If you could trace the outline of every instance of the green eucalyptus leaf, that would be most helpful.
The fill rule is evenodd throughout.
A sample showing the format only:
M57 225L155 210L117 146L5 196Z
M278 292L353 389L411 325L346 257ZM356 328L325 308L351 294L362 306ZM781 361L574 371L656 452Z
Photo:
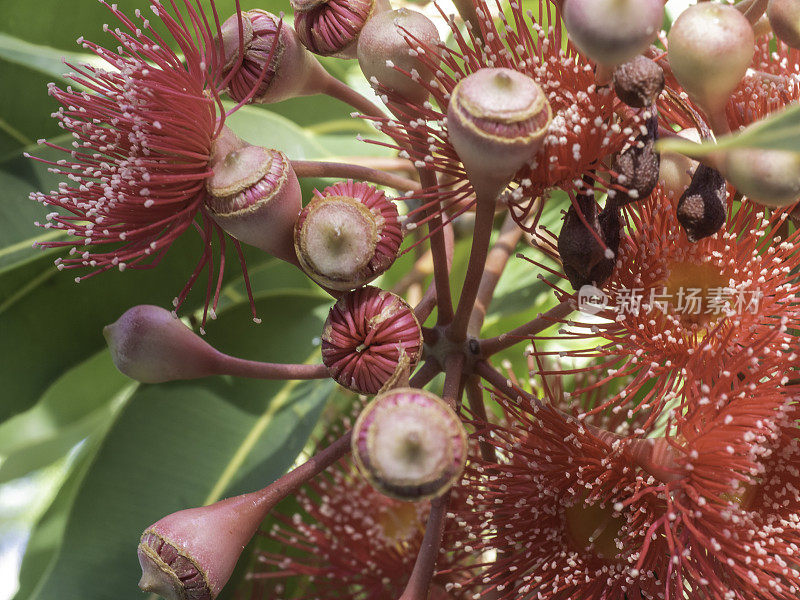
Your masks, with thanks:
M79 463L52 506L33 531L30 548L24 559L18 600L86 600L137 600L143 597L135 584L140 572L135 549L142 530L166 514L263 487L284 473L302 450L326 400L336 386L329 380L304 382L240 381L223 376L209 379L153 385L136 385L108 429L91 435L90 457ZM217 321L208 324L208 339L224 350L246 358L291 362L320 359L312 340L322 328L322 316L328 303L315 296L276 294L258 299L258 307L263 319L260 331L282 334L258 337L259 328L245 318L250 308L241 304L221 313Z
M763 119L738 132L733 133L720 137L716 142L705 142L699 144L676 137L662 138L656 142L656 150L660 152L671 152L678 153L695 158L701 158L720 151L744 148L757 148L769 150L780 150L794 152L800 152L800 105L794 104Z

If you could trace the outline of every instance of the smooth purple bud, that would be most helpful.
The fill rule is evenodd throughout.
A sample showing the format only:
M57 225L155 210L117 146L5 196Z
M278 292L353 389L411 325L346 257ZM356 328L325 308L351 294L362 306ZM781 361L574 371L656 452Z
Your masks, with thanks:
M793 152L776 150L752 149L748 148L731 150L725 153L724 172L727 179L736 187L737 191L752 201L768 206L775 207L787 206L800 201L800 154Z
M563 14L565 26L570 39L580 50L596 63L610 67L623 63L646 50L657 35L662 25L664 14L664 0L563 0Z
M206 185L209 195L206 204L210 214L217 224L236 239L261 249L288 262L296 263L293 239L293 228L302 206L300 185L288 158L281 151L246 144L226 128L215 143L210 164L213 174L207 181Z
M128 310L114 323L105 327L103 331L115 365L125 375L143 383L156 383L205 377L219 373L224 355L204 341L172 313L160 307L148 305L139 305Z
M294 13L294 27L302 44L312 52L322 56L337 56L341 58L356 58L356 47L360 32L370 18L375 7L375 0L290 0Z
M217 502L211 505L184 510L168 515L147 528L142 535L138 548L138 555L143 574L138 586L144 591L155 593L169 600L212 600L216 598L229 579L243 550L255 533L273 504L261 490Z
M772 30L778 38L792 48L796 49L800 49L800 0L770 0L767 10L767 16Z
M734 7L713 2L703 2L689 7L679 15L668 35L668 57L671 69L678 81L690 96L708 113L714 113L721 110L745 74L752 60L755 49L755 36L749 21Z
M257 89L248 102L259 103L273 103L294 97L318 93L320 83L326 74L317 60L300 42L294 29L276 16L264 10L254 9L241 13L241 31L237 15L231 16L222 26L222 43L225 54L225 66L223 73L226 77L234 70L228 86L228 94L236 101L242 101ZM239 56L240 46L244 51L243 57Z
M322 361L329 368L332 378L345 387L362 394L374 394L397 379L398 372L403 370L410 372L418 362L422 349L422 334L420 326L410 306L399 296L372 286L367 286L344 294L331 309L325 324L322 339Z
M424 14L405 8L377 13L366 24L360 34L358 45L358 60L363 73L368 80L375 78L382 87L399 95L409 102L420 104L428 99L429 91L420 82L430 82L433 78L432 66L437 66L440 60L439 51L440 38L435 26ZM422 61L419 54L424 54L426 59L434 64ZM398 71L396 67L409 75Z
M401 500L416 501L437 496L448 490L463 472L467 455L467 436L459 417L441 398L424 390L409 388L398 388L380 394L360 414L353 429L352 444L353 454L359 470L375 489L388 496Z
M534 80L526 75L507 68L482 68L458 82L452 92L447 113L447 126L449 139L465 168L479 198L486 196L493 200L525 163L531 161L543 144L544 138L552 119L552 110L543 90Z
M382 191L366 183L348 181L338 183L325 189L323 193L316 192L316 196L302 211L295 224L294 242L296 254L303 270L313 279L325 287L342 291L355 289L371 281L387 270L396 258L403 240L403 234L396 205Z

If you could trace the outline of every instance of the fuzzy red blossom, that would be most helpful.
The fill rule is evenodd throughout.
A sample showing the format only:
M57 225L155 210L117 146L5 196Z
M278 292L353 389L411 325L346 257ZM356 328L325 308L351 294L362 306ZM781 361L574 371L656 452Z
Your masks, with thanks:
M471 207L472 186L446 132L446 115L449 97L459 80L483 68L505 67L529 76L541 86L552 109L553 117L542 147L517 173L504 197L521 224L533 210L535 199L552 188L573 190L583 175L603 167L603 161L618 152L639 132L640 116L627 112L615 114L620 103L610 87L597 87L592 64L565 38L559 11L544 0L538 2L538 18L515 1L510 4L510 21L499 9L500 26L491 14L489 4L480 0L474 3L480 19L480 41L469 26L464 35L451 20L451 27L456 44L456 48L430 48L409 36L409 51L434 73L433 81L421 81L418 73L405 73L428 89L435 101L418 106L385 89L378 90L397 118L377 121L376 126L397 141L401 156L411 159L417 167L437 171L446 187L425 189L412 196L423 204L411 213L412 219L424 211L441 206L446 210L457 207L457 215Z
M473 581L483 587L477 598L561 600L587 598L612 600L624 597L655 598L662 587L665 558L656 554L640 555L655 514L662 510L663 500L651 495L633 503L629 500L645 487L646 474L635 468L626 440L603 428L604 417L583 422L561 411L563 403L556 395L557 390L544 381L545 401L510 392L495 395L504 412L504 425L476 423L478 440L492 444L499 461L475 460L468 466L464 486L468 493L466 510L459 514L474 538L474 548L488 558L483 572Z
M109 68L69 65L75 72L69 77L81 87L61 89L51 83L49 92L62 106L54 115L74 140L71 148L40 142L65 153L64 158L49 163L52 171L67 178L50 194L34 193L31 198L58 210L48 214L44 228L62 231L72 239L36 243L40 247L71 247L69 257L56 259L57 268L88 268L89 273L76 278L76 282L109 269L142 269L157 266L175 240L189 228L199 232L203 250L199 263L173 304L179 307L205 267L208 271L206 304L217 302L224 268L224 235L205 211L206 181L211 174L209 163L215 138L221 133L225 118L217 91L228 84L222 77L222 47L215 38L219 35L218 20L211 21L194 3L182 2L189 17L169 13L158 0L151 0L151 8L170 34L165 41L138 9L135 22L104 2L121 24L117 29L105 28L118 46L117 53L81 38L78 43L109 63ZM219 244L221 250L216 285L213 247ZM234 240L235 246L244 265L239 244Z
M770 35L758 39L751 67L732 95L726 107L726 115L730 128L734 131L760 120L772 113L800 100L800 51L792 48Z
M256 570L249 576L257 585L308 581L312 590L305 597L326 600L349 598L356 600L381 600L399 597L413 568L423 537L430 506L428 501L414 503L395 500L379 493L360 476L351 460L342 460L308 485L297 498L301 510L291 516L277 513L277 522L269 532L269 539L279 544L280 550L259 554ZM445 534L447 552L440 556L430 592L430 600L442 600L468 597L459 585L463 578L458 567L468 561L470 555L463 548L450 550L462 536L451 518Z
M665 511L655 520L648 534L654 542L643 550L639 563L646 564L647 556L669 554L669 569L663 576L666 600L677 600L702 589L702 597L714 600L739 600L752 599L787 600L795 598L800 587L800 575L796 563L798 536L797 513L799 498L797 459L798 441L796 387L780 387L755 375L730 373L719 378L712 389L697 390L706 395L695 399L696 410L680 416L662 439L671 449L661 457L677 475L670 480L652 486L634 500L649 496L666 500Z
M584 343L560 353L573 359L575 366L565 372L588 370L597 374L598 386L617 377L625 383L622 389L591 410L597 412L610 407L629 415L643 410L650 415L643 428L648 429L666 406L689 410L686 399L692 388L712 385L722 372L755 372L779 385L797 358L789 330L797 327L800 314L795 298L799 285L793 274L800 261L797 245L800 235L796 231L783 240L777 234L788 214L779 210L768 216L762 208L747 201L737 208L730 206L727 221L719 233L692 244L679 226L672 202L659 190L650 199L626 210L627 226L620 243L615 272L604 288L606 305L592 317L578 316L561 333L564 340ZM575 395L580 395L590 388L578 388ZM543 235L543 243L554 244Z

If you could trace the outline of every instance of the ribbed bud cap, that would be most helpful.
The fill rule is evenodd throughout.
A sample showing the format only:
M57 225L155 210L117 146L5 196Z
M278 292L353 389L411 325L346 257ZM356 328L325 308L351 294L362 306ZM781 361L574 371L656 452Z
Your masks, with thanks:
M353 453L360 472L381 493L398 499L415 501L440 495L449 489L462 473L467 457L467 436L459 418L441 398L427 391L410 388L400 388L381 393L360 414L354 427L352 439Z
M225 67L222 74L226 77L231 76L227 91L230 96L239 103L250 97L249 103L272 103L298 96L314 93L318 90L318 80L324 73L322 67L300 42L295 31L278 17L264 10L254 9L241 13L241 24L237 15L231 16L222 26L222 44L225 55ZM238 55L241 48L244 55Z
M323 193L315 192L315 197L301 212L294 227L294 246L300 265L309 276L322 285L335 290L351 290L370 282L388 269L396 258L403 240L403 232L399 222L399 214L394 202L387 198L383 191L363 182L345 181L326 188Z
M114 364L125 375L143 383L156 383L205 377L219 373L221 354L197 335L172 313L160 307L148 305L139 305L128 310L113 324L106 326L103 330Z
M375 394L394 379L398 370L412 370L420 357L422 345L422 335L420 326L412 310L404 300L398 296L371 286L367 286L344 294L332 308L325 323L322 339L322 361L329 369L333 378L341 385L362 394Z
M334 55L343 58L356 58L356 50L359 34L373 12L375 0L290 0L294 11L294 27L302 44L312 52L322 56Z

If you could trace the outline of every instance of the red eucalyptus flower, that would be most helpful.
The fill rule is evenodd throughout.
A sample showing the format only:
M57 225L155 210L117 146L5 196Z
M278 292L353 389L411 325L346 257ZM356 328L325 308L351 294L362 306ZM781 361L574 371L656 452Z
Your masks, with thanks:
M204 268L208 268L207 304L217 302L224 265L224 233L205 212L206 182L212 173L209 164L215 139L223 129L225 118L217 92L228 84L222 77L223 58L218 25L214 28L198 6L183 0L189 18L170 14L158 0L151 0L151 8L170 33L170 39L164 40L137 9L138 24L104 2L121 23L121 28L107 30L119 46L117 53L81 38L79 43L109 63L109 70L88 65L75 67L71 78L85 90L50 86L50 93L63 105L54 115L74 139L72 149L41 142L68 155L50 164L52 171L68 178L49 194L33 193L31 198L60 210L50 213L43 228L61 230L73 239L36 243L40 247L71 247L69 257L55 260L59 269L87 267L91 272L76 278L76 282L112 268L154 268L177 238L192 226L200 234L204 251L193 273L173 304L178 308ZM219 241L221 252L216 289L213 280L215 235ZM244 268L239 242L233 240ZM169 44L176 44L183 59Z
M773 236L787 217L786 211L777 211L768 217L759 206L748 202L730 208L726 224L719 233L692 244L679 226L672 202L659 190L650 199L626 210L628 226L621 239L615 272L604 288L605 303L591 319L576 318L563 333L563 339L587 340L583 348L561 353L582 363L575 367L598 373L598 385L619 377L626 382L621 390L591 410L599 411L616 406L615 410L646 411L650 416L644 428L649 427L665 407L677 407L680 411L692 409L686 402L693 388L713 387L720 374L754 371L778 385L796 359L789 329L797 326L800 315L795 298L799 286L793 273L800 261L797 245L800 235L795 231L784 240ZM578 396L589 388L575 390Z
M496 397L504 412L504 425L476 424L478 439L490 442L499 457L499 463L476 459L468 466L464 487L468 492L465 509L459 515L469 528L475 549L496 557L474 581L483 584L483 592L474 597L509 599L529 598L562 600L592 598L613 600L625 597L658 597L666 558L654 553L639 559L653 517L664 502L653 495L636 502L629 501L645 484L645 476L634 467L624 440L596 425L567 416L556 407L554 390L543 380L548 400L539 403L502 395Z
M552 110L553 119L545 136L542 148L516 173L506 198L516 219L523 223L533 207L534 200L552 187L573 190L581 176L596 169L602 169L602 161L620 150L639 130L640 117L626 112L619 118L614 111L620 104L611 88L596 86L592 64L563 36L560 12L548 2L538 0L538 18L525 12L519 3L511 2L509 22L502 10L498 11L502 27L493 20L488 3L477 0L475 6L481 21L480 41L469 28L466 36L451 22L457 49L432 48L409 36L409 51L434 73L433 81L420 81L430 92L436 103L412 104L389 90L381 89L385 100L396 115L396 119L379 121L376 126L398 142L401 155L414 161L415 166L436 170L447 187L424 189L415 195L424 205L413 214L442 202L445 209L456 206L474 193L445 127L447 108L451 93L459 81L483 68L505 67L531 77L543 90ZM405 73L411 78L419 80L419 73ZM470 207L462 204L459 213Z
M280 550L259 554L258 561L261 565L249 577L258 583L307 578L313 588L313 597L322 600L331 600L345 598L356 600L381 600L400 597L412 570L423 536L430 505L428 501L413 503L396 500L382 495L361 477L351 460L338 463L308 485L298 496L301 511L290 516L277 513L278 522L270 529L269 538L280 544ZM440 556L430 595L431 600L444 600L448 598L468 598L459 585L463 578L456 567L466 563L470 554L454 542L464 537L450 518L444 546L448 551Z

